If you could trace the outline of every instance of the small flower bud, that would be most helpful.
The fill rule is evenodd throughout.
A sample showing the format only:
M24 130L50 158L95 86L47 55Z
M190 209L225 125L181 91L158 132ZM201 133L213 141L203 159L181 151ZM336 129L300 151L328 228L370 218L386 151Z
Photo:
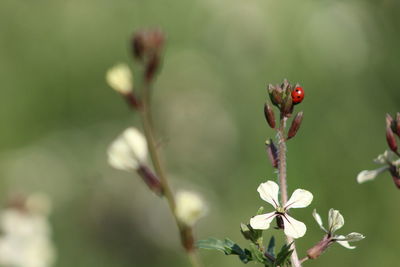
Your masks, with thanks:
M391 115L387 113L386 116L386 127L392 127L393 121L393 119Z
M386 131L386 137L388 145L391 150L396 153L398 148L396 140L393 132L391 127L388 125L387 124Z
M275 145L272 140L273 139L270 139L265 142L267 154L269 159L270 160L273 167L276 168L278 167L278 151Z
M307 251L307 256L311 259L315 259L319 257L333 242L331 238L326 235L322 240L313 247L308 250Z
M140 165L138 169L137 168L137 173L141 176L144 182L146 183L150 190L154 192L158 195L163 195L163 189L162 185L160 181L157 177L148 167L144 165Z
M396 131L395 131L398 136L400 137L400 112L397 112L396 117Z
M268 104L269 103L265 103L264 109L264 113L266 120L271 128L274 129L276 124L275 120L275 116L273 110Z
M271 102L272 102L272 104L278 107L281 105L282 101L282 97L281 90L278 90L278 87L276 87L271 84L268 85L268 90Z
M293 106L293 101L291 95L291 91L289 90L287 90L286 94L287 94L285 99L281 108L281 111L285 117L290 117L293 111L294 105Z
M106 76L106 80L110 87L116 91L121 94L126 95L131 93L133 88L133 81L132 74L128 65L121 63L114 66L108 70Z
M298 113L297 113L295 117L292 122L291 126L288 132L288 136L287 138L288 140L294 137L297 133L301 125L303 117L303 113L302 111Z
M196 193L188 191L181 191L176 194L176 210L175 208L176 215L179 221L183 224L191 227L202 217L206 214L206 206L201 197Z
M155 55L159 55L163 47L165 39L163 33L159 30L149 30L145 31L141 31L134 34L132 41L132 52L135 57L136 58L142 61L150 57L151 59Z

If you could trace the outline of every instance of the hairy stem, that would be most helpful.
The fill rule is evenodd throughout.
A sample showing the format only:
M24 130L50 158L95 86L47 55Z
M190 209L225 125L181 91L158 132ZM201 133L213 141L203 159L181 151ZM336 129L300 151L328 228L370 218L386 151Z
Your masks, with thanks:
M285 130L287 117L281 115L280 123L278 131L278 143L279 141L278 149L278 153L279 161L278 168L280 188L282 206L284 206L288 200L287 187L286 159L286 147ZM299 260L293 238L286 236L287 243L292 244L291 247L293 251L291 255L291 262L294 267L301 267L301 263Z
M193 267L201 267L201 265L196 252L194 246L193 232L191 227L182 224L178 219L176 215L175 209L176 207L175 198L170 186L162 163L158 151L152 121L152 117L150 105L150 85L147 83L145 83L142 99L143 101L143 106L141 110L141 117L145 136L147 141L150 157L154 167L156 173L159 178L162 185L163 190L163 194L167 200L169 208L175 220L177 226L178 226L182 244L188 256L190 262Z

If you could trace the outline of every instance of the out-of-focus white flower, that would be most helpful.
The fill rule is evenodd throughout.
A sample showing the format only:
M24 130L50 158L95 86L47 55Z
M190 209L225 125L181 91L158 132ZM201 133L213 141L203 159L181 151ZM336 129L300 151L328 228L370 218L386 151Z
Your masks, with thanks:
M184 224L189 226L193 226L198 220L206 214L207 210L206 206L203 200L197 193L189 191L180 191L175 195L176 205L176 215L180 222Z
M361 184L362 183L373 180L379 175L384 172L390 169L388 164L389 162L394 165L396 166L400 165L400 160L394 161L395 156L393 152L389 150L387 150L382 154L378 155L378 157L374 159L374 162L380 164L386 164L383 167L372 170L364 170L360 172L357 176L357 182Z
M29 205L25 205L25 207L20 207L16 208L10 207L0 212L0 265L19 267L48 267L53 264L55 257L54 248L51 241L51 231L47 216L49 210L42 212L43 210L35 208L31 209Z
M127 64L119 63L108 70L106 74L106 80L110 87L116 91L122 94L128 94L132 91L133 87L133 81L132 74L128 65Z
M386 166L373 170L364 170L360 172L357 176L357 182L361 184L362 183L373 180L380 174L385 171L389 169L387 166Z
M350 245L349 242L359 241L365 238L362 234L353 232L345 236L341 235L335 235L336 231L343 227L344 223L344 219L338 210L330 209L328 216L328 230L323 225L322 220L319 214L318 214L314 208L313 216L317 223L320 227L329 237L331 241L336 242L346 248L350 249L354 249L356 247Z
M137 170L144 161L145 163L148 154L147 143L145 138L140 131L132 127L125 130L116 140L112 142L108 149L108 161L111 166L117 169L128 171Z
M287 211L291 208L303 208L308 206L312 202L313 196L309 191L302 189L296 189L290 198L284 206L280 206L278 198L279 187L274 181L268 181L259 185L257 190L263 200L271 204L275 209L275 211L270 213L255 216L250 219L250 224L253 229L259 229L263 230L269 228L270 224L275 217L279 217L283 220L284 230L285 234L293 238L299 238L303 236L306 232L306 225L301 222L296 220L288 215Z

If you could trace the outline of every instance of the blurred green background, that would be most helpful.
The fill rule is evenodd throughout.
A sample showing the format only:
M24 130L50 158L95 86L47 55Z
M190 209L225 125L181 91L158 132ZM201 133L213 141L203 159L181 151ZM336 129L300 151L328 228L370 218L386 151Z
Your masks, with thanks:
M340 209L347 223L339 233L360 232L368 236L351 251L335 245L317 261L307 262L306 266L394 266L398 263L400 215L397 211L400 195L387 174L370 183L358 185L355 179L358 171L375 168L371 160L386 149L384 115L400 111L400 93L398 85L400 3L394 0L366 1L188 0L123 0L107 1L1 0L0 6L0 76L2 91L0 101L1 119L0 192L3 203L11 193L41 191L50 195L54 208L51 220L58 257L56 267L154 266L188 266L187 260L179 245L176 228L164 202L148 192L137 176L111 169L106 162L106 147L126 127L139 124L137 116L130 111L121 98L105 84L105 71L116 62L132 62L127 41L135 30L153 26L160 27L168 36L163 67L156 84L154 99L156 126L165 140L164 152L174 189L192 189L201 192L209 206L209 213L196 227L197 238L229 237L242 245L246 245L239 231L239 223L247 221L263 203L256 191L259 183L276 177L266 158L263 142L274 134L265 123L262 110L266 97L266 83L279 83L285 78L303 85L307 96L297 110L304 110L305 118L298 136L288 144L288 165L289 193L300 186L314 193L314 200L310 208L293 211L294 216L308 225L307 235L297 241L300 256L323 235L310 214L315 207L326 221L328 208ZM205 266L242 266L236 257L226 257L216 252L200 251ZM282 233L272 230L267 232L280 237Z

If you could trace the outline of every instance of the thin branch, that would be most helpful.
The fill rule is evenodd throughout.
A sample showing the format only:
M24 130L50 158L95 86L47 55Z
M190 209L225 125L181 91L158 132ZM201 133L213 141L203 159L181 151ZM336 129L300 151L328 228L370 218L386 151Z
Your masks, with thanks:
M285 205L288 199L287 188L287 184L286 161L286 147L285 132L286 122L287 118L281 114L280 125L278 131L278 140L279 138L278 152L279 162L278 166L279 180L281 192L281 200L282 206L286 206ZM301 267L301 263L298 257L295 244L293 238L286 236L287 243L292 244L291 247L293 251L291 255L291 262L294 267Z
M156 139L154 135L154 129L152 123L152 117L150 105L150 93L151 89L149 84L146 81L143 90L143 107L140 113L144 130L144 132L147 142L150 156L156 173L159 178L163 188L164 195L167 200L169 208L175 220L177 226L178 226L182 244L188 256L190 262L193 267L200 267L202 266L199 260L196 252L194 248L194 244L193 232L192 228L188 226L181 223L178 219L175 212L176 206L175 198L170 186L162 163L158 151Z

